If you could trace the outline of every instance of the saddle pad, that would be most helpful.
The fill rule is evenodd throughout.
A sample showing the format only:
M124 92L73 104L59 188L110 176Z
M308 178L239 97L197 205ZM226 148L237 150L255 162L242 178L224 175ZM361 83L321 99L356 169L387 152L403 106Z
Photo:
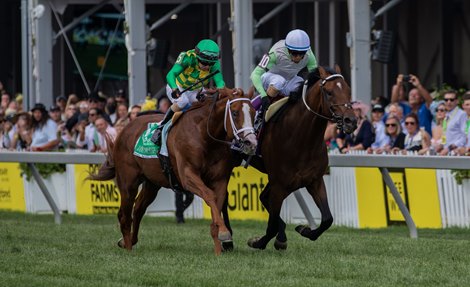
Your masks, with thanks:
M157 154L158 150L158 146L154 144L151 140L151 138L154 132L158 127L159 123L155 122L153 123L148 123L147 129L146 129L138 139L135 145L133 154L139 157L144 158L158 158Z
M270 118L276 114L276 112L290 99L287 97L283 97L274 103L270 105L266 113L265 118L265 122L268 122Z

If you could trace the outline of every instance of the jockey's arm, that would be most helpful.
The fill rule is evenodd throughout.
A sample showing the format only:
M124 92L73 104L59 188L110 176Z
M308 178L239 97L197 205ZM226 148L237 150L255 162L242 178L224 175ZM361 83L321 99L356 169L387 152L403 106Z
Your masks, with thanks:
M311 49L310 48L307 52L308 59L307 66L308 71L311 72L318 67L316 58Z
M213 76L213 80L216 87L216 88L220 89L225 87L225 82L224 82L222 73L220 63L218 60L211 68L210 72L214 72L218 70L220 72Z
M182 65L175 63L172 68L168 73L166 77L167 82L168 84L173 90L177 88L176 79L178 75L184 71L184 69Z
M254 86L261 96L262 97L266 97L267 95L266 91L264 90L261 78L261 76L273 66L276 62L276 57L275 53L268 53L270 54L265 54L261 60L260 61L258 65L253 71L251 74L251 79Z

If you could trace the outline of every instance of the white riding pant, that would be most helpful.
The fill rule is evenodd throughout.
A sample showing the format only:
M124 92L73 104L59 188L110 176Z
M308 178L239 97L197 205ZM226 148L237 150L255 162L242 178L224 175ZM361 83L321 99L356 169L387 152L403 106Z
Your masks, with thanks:
M295 90L304 82L303 78L299 76L295 76L289 80L287 80L283 77L277 74L266 72L261 77L263 87L266 91L271 84L275 89L279 90L281 95L288 96L291 92Z
M181 110L189 108L191 104L197 101L197 96L200 91L200 89L194 90L189 90L181 94L179 98L175 99L171 96L172 92L172 88L168 85L167 84L166 89L167 96L172 103L176 103ZM178 86L178 88L181 92L183 90L182 88Z

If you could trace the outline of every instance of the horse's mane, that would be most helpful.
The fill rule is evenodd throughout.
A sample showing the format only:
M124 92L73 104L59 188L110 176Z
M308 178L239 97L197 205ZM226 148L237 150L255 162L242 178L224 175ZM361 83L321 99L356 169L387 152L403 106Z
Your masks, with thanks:
M307 90L313 86L317 81L322 80L321 76L320 78L320 73L318 67L313 70L313 71L309 73L307 79L308 79ZM294 93L296 99L300 98L302 95L303 85L300 85ZM336 74L336 72L333 68L327 67L323 67L327 73L328 72L330 74Z

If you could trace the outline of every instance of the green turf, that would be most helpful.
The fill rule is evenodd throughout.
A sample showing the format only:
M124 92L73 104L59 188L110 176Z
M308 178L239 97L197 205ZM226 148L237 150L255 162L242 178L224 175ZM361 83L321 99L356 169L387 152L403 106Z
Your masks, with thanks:
M131 253L118 248L116 244L120 234L115 216L86 216L64 215L62 225L56 225L52 215L33 215L0 211L0 286L228 286L417 286L470 286L470 229L419 230L419 240L409 239L407 227L403 226L372 230L361 230L333 227L313 243L296 233L292 225L288 226L288 250L284 252L275 251L271 243L265 251L251 250L245 243L249 237L263 234L265 227L265 222L247 221L233 221L235 250L218 257L214 256L212 240L209 235L209 221L188 219L186 225L176 225L173 218L145 217L142 225L140 241Z

